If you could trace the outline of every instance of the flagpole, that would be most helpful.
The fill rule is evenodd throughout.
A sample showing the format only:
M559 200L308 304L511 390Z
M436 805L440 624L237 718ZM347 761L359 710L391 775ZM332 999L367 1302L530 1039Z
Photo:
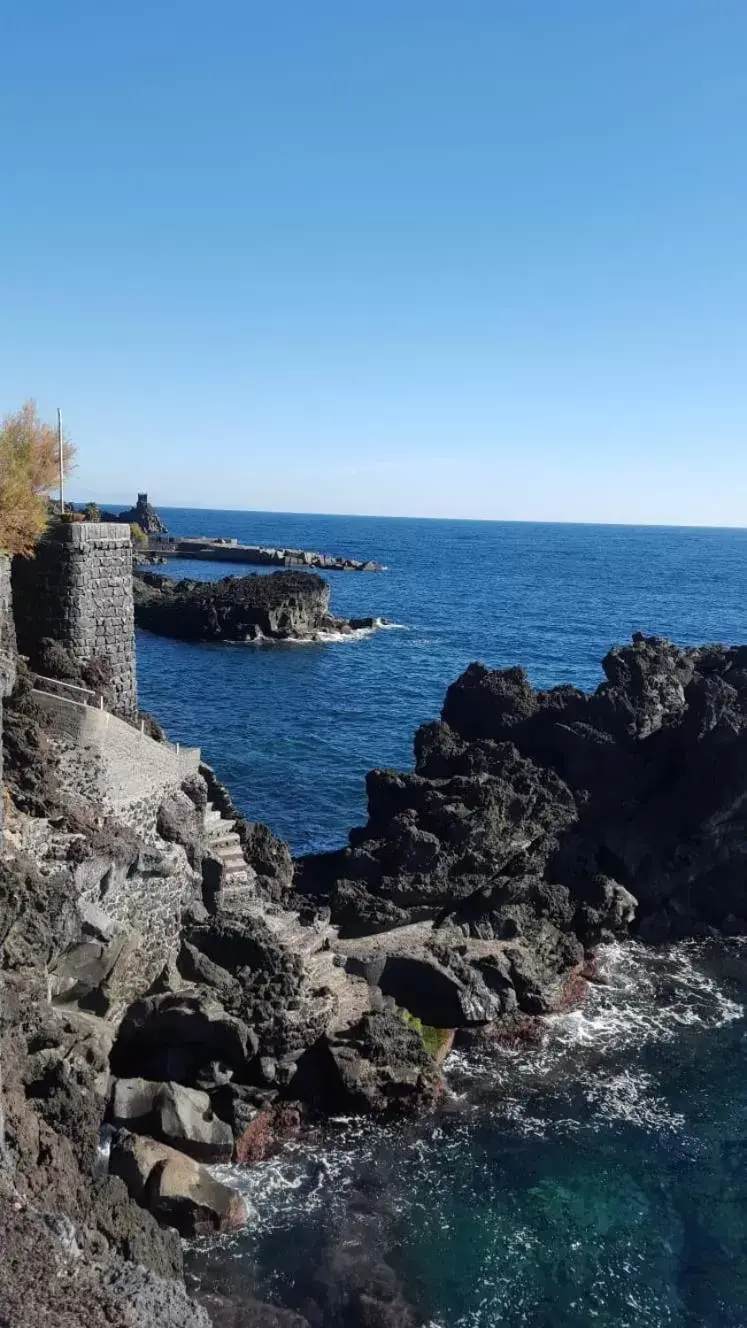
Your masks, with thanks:
M62 419L61 410L58 406L57 413L58 436L59 472L60 508L60 514L63 515L65 511L64 488L63 444L62 427Z

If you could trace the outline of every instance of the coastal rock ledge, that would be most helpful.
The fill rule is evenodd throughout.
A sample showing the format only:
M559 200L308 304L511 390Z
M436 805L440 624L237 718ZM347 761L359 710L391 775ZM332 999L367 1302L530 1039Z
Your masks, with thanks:
M329 611L330 588L326 581L312 573L285 571L268 575L254 574L226 577L216 581L175 580L155 573L139 572L134 577L135 620L139 626L155 633L188 641L260 642L265 641L312 641L335 635L348 635L372 630L384 622L372 617L347 620L333 616Z

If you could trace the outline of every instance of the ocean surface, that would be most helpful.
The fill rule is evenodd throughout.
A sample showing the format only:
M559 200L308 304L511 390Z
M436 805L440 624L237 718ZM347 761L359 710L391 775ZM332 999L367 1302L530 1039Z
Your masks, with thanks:
M488 1059L454 1053L447 1064L448 1092L442 1111L424 1124L395 1127L360 1121L336 1121L252 1170L229 1169L251 1204L252 1218L245 1233L195 1246L188 1257L193 1282L236 1298L259 1297L305 1312L314 1325L363 1325L352 1309L333 1308L329 1287L362 1289L386 1282L432 1328L581 1328L586 1325L745 1328L747 1320L747 946L732 942L648 950L636 944L608 948L601 961L609 984L594 988L583 1011L546 1020L542 1047L498 1051ZM138 633L141 704L159 716L173 739L200 744L247 816L265 821L299 852L338 845L365 818L364 773L374 766L410 767L413 730L438 713L446 686L475 658L497 667L521 662L537 684L598 684L604 651L636 630L665 634L682 643L747 640L747 531L401 520L161 509L174 533L234 536L246 541L376 559L388 565L382 574L329 573L334 613L386 616L397 626L368 637L319 645L193 646ZM214 577L253 569L179 561L167 570L177 576Z

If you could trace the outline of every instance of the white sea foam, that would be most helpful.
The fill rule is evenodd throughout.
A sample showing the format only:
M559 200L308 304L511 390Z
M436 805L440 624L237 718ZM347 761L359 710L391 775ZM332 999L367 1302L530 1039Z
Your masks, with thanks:
M602 984L593 984L585 1004L571 1013L548 1017L548 1033L562 1042L630 1046L652 1041L672 1041L685 1026L715 1028L743 1017L744 1007L733 1000L703 968L704 944L693 942L653 950L634 942L604 946L597 957Z
M597 956L601 982L592 985L584 1005L571 1012L543 1018L542 1041L538 1047L510 1046L479 1053L454 1052L445 1065L453 1100L463 1105L489 1094L496 1112L520 1133L546 1137L548 1132L573 1133L581 1129L596 1129L613 1120L624 1121L650 1131L676 1132L685 1126L682 1114L668 1109L649 1070L637 1066L632 1058L648 1046L675 1042L690 1030L719 1028L744 1016L744 1009L706 969L706 944L691 942L654 950L637 943L614 944L604 947ZM552 1091L558 1101L575 1091L592 1110L591 1120L571 1116L548 1120L536 1113L537 1096ZM726 943L736 954L745 944L737 940ZM620 1069L620 1055L627 1056L625 1068Z
M404 631L410 630L403 624L375 619L372 625L345 631L319 631L304 637L289 637L280 639L259 634L256 638L239 643L257 647L270 646L306 646L324 644L349 643L366 639L379 631L393 630Z

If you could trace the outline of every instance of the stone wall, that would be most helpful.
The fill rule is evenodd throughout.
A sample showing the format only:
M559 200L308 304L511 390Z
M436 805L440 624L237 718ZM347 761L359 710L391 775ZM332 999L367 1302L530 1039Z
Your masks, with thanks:
M2 713L3 699L12 689L15 679L15 634L12 610L11 579L11 568L10 561L5 555L0 555L0 847L2 846L3 824L2 766Z
M132 551L129 527L110 523L58 523L42 538L34 559L16 559L12 571L19 650L34 662L41 639L51 639L63 645L80 670L94 660L104 662L112 674L113 710L129 719L137 715L137 694L132 584Z

